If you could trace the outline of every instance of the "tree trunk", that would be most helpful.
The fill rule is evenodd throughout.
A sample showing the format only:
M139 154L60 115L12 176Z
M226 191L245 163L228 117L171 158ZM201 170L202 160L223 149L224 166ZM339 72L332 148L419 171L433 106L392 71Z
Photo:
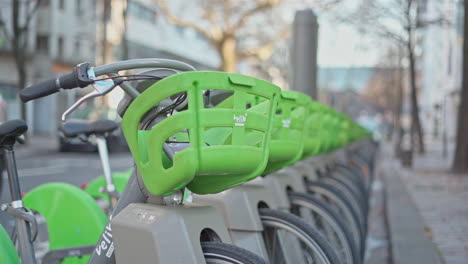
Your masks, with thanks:
M111 14L111 0L104 0L103 3L102 25L103 27L102 38L101 42L102 48L101 53L102 51L102 64L106 64L108 60L108 45L107 41L108 27L108 22L110 18Z
M219 53L221 57L221 63L220 70L226 72L237 72L238 60L236 49L237 49L236 44L237 46L236 39L233 37L226 37L220 44L218 48L219 49Z
M122 39L121 43L122 47L122 60L128 60L129 58L129 50L127 37L128 23L128 0L125 0L125 9L124 9L122 17L124 24L122 35Z
M464 30L463 53L463 64L462 85L460 95L460 103L458 111L457 130L457 136L456 140L454 158L452 166L452 171L456 173L468 173L468 114L467 116L468 107L468 42L466 38L468 35L468 15L465 15L464 20ZM464 11L465 9L465 14L468 14L468 0L465 0Z
M407 43L407 49L409 61L409 66L410 70L409 74L410 80L410 86L411 90L410 94L411 106L411 137L412 145L413 147L417 138L418 152L421 154L425 153L424 136L420 120L419 111L418 98L416 82L416 68L415 70L416 59L414 53L411 39L412 35L411 27L408 31L408 36L410 40Z
M23 30L21 24L20 25L21 2L13 0L12 3L12 20L13 32L12 43L13 53L16 65L17 73L17 81L18 89L22 89L25 88L27 80L26 58L27 48L27 35L26 37L27 30ZM23 102L21 105L21 118L26 121L26 107Z
M403 56L402 52L400 49L398 57L399 63L398 62L397 83L397 90L395 110L395 121L394 126L395 126L394 130L396 131L396 137L395 148L394 150L398 158L400 156L401 150L401 146L403 134L402 124L401 123L401 119L403 103L403 92L404 88L403 77L404 72L403 70L403 66L401 65L401 61Z

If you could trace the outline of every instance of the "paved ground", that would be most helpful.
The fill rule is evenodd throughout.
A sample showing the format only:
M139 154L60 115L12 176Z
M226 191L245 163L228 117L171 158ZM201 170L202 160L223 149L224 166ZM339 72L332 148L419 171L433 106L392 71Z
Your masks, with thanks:
M390 264L389 249L389 243L388 232L385 218L384 189L382 178L382 169L381 162L378 162L375 171L375 178L372 187L372 193L370 199L370 209L368 222L369 224L368 231L368 235L366 243L366 247L365 264Z
M428 144L428 154L416 158L414 162L414 169L401 169L401 176L425 223L426 227L426 233L433 241L444 262L448 264L464 264L468 263L468 175L455 175L448 172L450 165L451 157L444 158L441 149L441 145L437 143Z
M16 152L18 171L22 191L26 192L39 185L46 182L66 182L78 186L93 179L102 174L102 167L97 153L61 153L57 151L58 147L57 140L52 138L35 137L30 140L30 144L26 146L17 145ZM130 153L111 153L110 158L112 171L123 171L131 168L133 164ZM3 188L0 194L0 204L6 202L10 201L6 175L3 175ZM9 229L12 223L11 218L7 217L5 213L0 212L0 224L5 225Z
M449 166L449 159L443 159L440 144L429 144L428 155L415 159L415 170L400 169L400 174L426 225L427 234L434 242L446 264L468 263L468 175L459 176L446 173ZM71 183L78 186L102 173L100 162L96 153L58 153L56 140L44 138L33 138L29 147L18 147L17 152L19 173L23 191L27 191L45 181L62 181ZM389 244L385 220L383 189L380 173L377 173L373 188L373 194L370 202L371 208L369 219L370 226L367 243L366 264L391 263L388 248ZM112 169L117 170L125 170L133 165L129 153L117 153L111 155ZM5 184L0 199L0 203L9 200ZM0 223L7 224L8 219L0 212ZM383 170L378 165L377 172Z

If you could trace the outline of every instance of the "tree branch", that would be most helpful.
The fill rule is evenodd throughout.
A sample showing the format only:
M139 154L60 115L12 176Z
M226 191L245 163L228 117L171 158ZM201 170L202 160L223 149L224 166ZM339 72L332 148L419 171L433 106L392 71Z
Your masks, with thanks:
M443 25L447 26L452 24L451 21L450 21L444 17L441 17L433 19L423 21L419 20L416 21L415 28L422 28L433 25L439 25L443 26Z
M11 36L10 36L5 22L0 16L0 29L3 31L4 35L8 42L11 42L12 40Z
M271 39L267 42L260 46L255 48L248 48L241 51L238 53L240 59L243 59L251 57L257 57L261 59L261 60L265 60L269 58L271 55L274 47L277 43L279 41L287 38L289 35L291 31L291 27L290 26L286 26L275 38Z
M163 14L170 23L183 27L187 27L193 29L202 35L206 38L211 42L216 42L221 37L219 33L217 32L211 32L199 26L193 22L188 21L181 19L174 15L172 13L169 9L165 0L161 0L157 1L161 10Z
M224 14L223 14L225 26L227 30L228 29L231 28L231 24L232 12L232 0L225 0L223 1L224 3L223 7L224 11Z
M255 14L263 10L271 8L277 5L278 5L279 1L277 0L264 0L256 5L256 6L248 10L243 14L241 16L237 22L233 27L232 30L235 31L244 26L247 21Z
M19 29L23 32L26 31L30 24L32 19L36 13L42 0L35 0L35 4L32 10L27 14L24 25Z

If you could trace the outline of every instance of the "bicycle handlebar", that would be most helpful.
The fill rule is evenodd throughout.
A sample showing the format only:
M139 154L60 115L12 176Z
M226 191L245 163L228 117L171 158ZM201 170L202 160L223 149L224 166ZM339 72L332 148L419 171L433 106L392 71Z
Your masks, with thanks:
M40 83L26 88L21 90L20 93L20 98L23 102L27 102L31 100L47 96L51 94L53 94L59 91L60 87L57 86L57 83L55 79L51 79Z
M78 65L74 68L72 72L66 74L59 77L55 79L51 79L47 80L35 85L30 86L21 90L20 93L20 99L25 102L43 97L59 92L60 89L67 89L82 88L94 83L94 80L89 78L87 71L89 68L89 63L83 63Z
M76 66L73 71L55 79L51 79L29 87L25 88L20 91L20 97L23 102L25 102L47 96L56 93L62 89L67 89L82 88L94 83L96 81L90 78L87 71L90 69L89 63L83 63ZM181 71L195 71L196 69L190 65L182 62L165 59L157 59L151 58L149 59L139 59L123 61L100 66L93 68L95 76L105 75L125 70L144 68L169 68Z

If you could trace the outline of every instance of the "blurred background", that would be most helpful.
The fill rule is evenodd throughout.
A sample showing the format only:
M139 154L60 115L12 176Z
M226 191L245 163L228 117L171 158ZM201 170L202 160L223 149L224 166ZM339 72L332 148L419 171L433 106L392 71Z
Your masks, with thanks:
M463 0L295 0L226 0L170 0L0 0L0 121L16 118L26 119L30 127L29 134L56 137L60 114L85 92L69 92L52 96L23 105L18 101L17 90L31 84L69 71L79 62L91 62L97 65L127 59L154 57L185 61L200 70L220 70L251 75L268 80L285 89L289 88L292 82L291 51L296 10L312 9L316 20L317 35L316 68L312 74L316 74L318 100L347 113L375 132L377 138L396 138L398 145L407 144L409 148L424 152L424 142L439 138L445 144L455 138L456 116L462 74ZM115 108L123 93L116 91L103 99L84 106L75 117L90 119L106 118L118 119Z
M390 231L384 202L392 204L392 196L399 200L400 194L384 193L384 183L401 178L400 190L407 189L413 201L404 201L404 205L416 207L422 216L415 221L424 225L425 236L433 241L438 253L446 263L465 263L468 258L468 213L466 206L468 195L468 177L458 177L468 173L468 83L468 56L468 42L464 42L466 1L457 0L0 0L0 122L17 118L25 119L29 125L28 144L17 149L22 187L25 192L46 181L65 181L79 185L101 174L101 165L96 154L60 153L56 151L97 151L94 146L60 137L58 130L62 113L79 98L91 90L72 90L22 104L18 98L18 90L40 81L71 71L76 64L86 61L98 65L129 59L154 57L185 61L200 70L217 70L241 73L270 81L284 89L296 89L307 92L319 101L347 114L374 133L374 138L383 142L381 165L374 188L366 263L391 263ZM74 114L74 118L93 120L104 118L120 121L116 109L123 92L116 89L112 93L83 105ZM132 166L130 153L118 153L111 157L113 171L125 170ZM111 150L125 150L125 140L117 132L110 144ZM297 73L309 78L310 87L298 89ZM401 241L411 241L413 234L408 232ZM405 223L406 217L396 217L397 221ZM7 201L4 190L0 200Z

